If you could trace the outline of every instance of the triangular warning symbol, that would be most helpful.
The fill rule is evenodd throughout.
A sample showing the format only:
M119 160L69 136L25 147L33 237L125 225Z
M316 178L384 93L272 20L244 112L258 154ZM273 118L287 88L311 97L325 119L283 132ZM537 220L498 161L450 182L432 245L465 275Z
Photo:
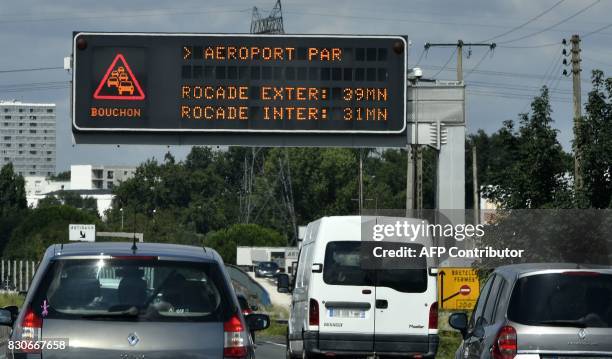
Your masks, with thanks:
M93 95L94 99L105 100L144 100L145 96L139 83L132 71L129 65L122 54L118 54L109 67Z

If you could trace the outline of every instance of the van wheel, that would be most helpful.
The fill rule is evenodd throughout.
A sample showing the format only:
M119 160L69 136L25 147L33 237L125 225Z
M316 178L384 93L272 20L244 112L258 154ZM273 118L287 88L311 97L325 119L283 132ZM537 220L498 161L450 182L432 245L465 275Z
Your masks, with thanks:
M318 357L315 354L311 353L309 353L304 349L302 352L302 359L315 359Z

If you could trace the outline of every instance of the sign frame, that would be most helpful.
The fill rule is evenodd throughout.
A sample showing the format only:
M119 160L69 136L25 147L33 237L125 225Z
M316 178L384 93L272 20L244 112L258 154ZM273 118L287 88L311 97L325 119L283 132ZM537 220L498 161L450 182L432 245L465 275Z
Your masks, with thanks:
M73 134L75 130L81 134L104 134L113 133L115 138L124 135L143 135L147 133L151 135L160 134L169 136L192 135L212 135L217 134L238 135L247 133L257 135L291 134L302 135L316 139L317 135L332 136L337 135L349 137L353 135L366 137L370 135L383 138L401 135L405 136L408 128L407 119L407 95L408 80L406 74L408 63L409 42L406 36L396 35L341 35L319 34L314 35L306 34L279 34L269 35L247 34L201 33L178 33L114 32L97 32L73 31L72 45L73 55L71 111ZM76 76L78 63L77 48L77 41L79 36L94 36L96 35L106 36L181 37L188 37L251 38L256 37L275 38L335 38L358 39L394 39L403 42L404 71L403 78L403 102L401 106L403 116L397 121L402 121L403 127L398 130L311 130L298 129L294 130L280 129L200 129L178 128L150 128L146 129L128 128L87 128L79 127L76 122ZM345 146L346 139L338 146ZM151 143L147 138L144 142ZM184 141L179 140L178 144Z

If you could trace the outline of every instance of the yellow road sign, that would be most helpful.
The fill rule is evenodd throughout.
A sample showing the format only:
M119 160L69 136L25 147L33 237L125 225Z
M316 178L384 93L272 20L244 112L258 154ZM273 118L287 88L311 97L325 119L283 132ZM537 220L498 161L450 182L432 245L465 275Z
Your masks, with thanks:
M471 310L475 305L480 292L479 280L475 270L471 268L440 268L438 276L438 281L439 305L441 309L462 310Z

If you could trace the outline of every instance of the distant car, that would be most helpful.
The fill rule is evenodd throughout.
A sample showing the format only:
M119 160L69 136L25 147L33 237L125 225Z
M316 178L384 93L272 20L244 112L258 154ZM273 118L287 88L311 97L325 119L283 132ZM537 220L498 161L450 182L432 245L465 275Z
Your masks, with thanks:
M221 258L214 250L207 248L166 244L141 243L132 251L132 243L116 243L77 243L51 246L46 252L34 277L20 313L13 322L10 308L0 309L0 325L13 326L11 343L15 343L13 353L15 358L185 358L202 359L237 358L254 359L253 343L247 331L265 329L269 324L268 316L261 314L243 315ZM57 350L47 348L37 349L32 346L36 343L46 342Z
M119 83L118 89L119 95L123 95L123 93L128 93L131 95L133 95L134 91L134 87L132 82L130 81L123 81Z
M272 278L274 277L281 272L279 267L277 263L273 262L259 262L255 269L255 276L258 277L268 277Z
M108 78L107 83L107 87L118 87L119 85L119 79L116 77L111 76L111 77Z
M449 318L449 325L462 333L463 340L455 355L456 359L472 358L495 359L568 358L612 358L612 268L571 264L522 264L499 267L489 277L481 292L475 308L469 321L465 313L454 313Z

